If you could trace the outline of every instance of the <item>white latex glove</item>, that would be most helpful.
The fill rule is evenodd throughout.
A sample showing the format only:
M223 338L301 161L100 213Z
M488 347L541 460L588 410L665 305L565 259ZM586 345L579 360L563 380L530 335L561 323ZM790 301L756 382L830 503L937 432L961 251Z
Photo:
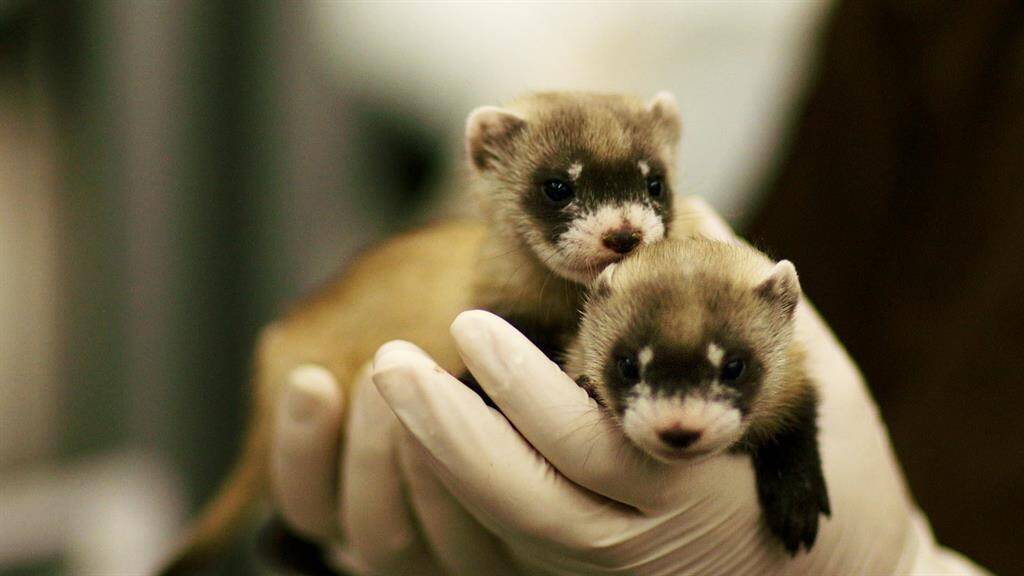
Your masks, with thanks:
M289 376L283 396L277 410L277 424L272 449L272 491L281 515L292 531L324 547L327 564L351 574L413 575L454 574L508 576L517 574L498 547L497 540L479 525L451 498L432 474L422 474L422 465L408 448L416 446L372 384L369 363L356 379L343 450L338 447L339 427L343 411L341 390L328 370L311 364L297 368ZM416 503L415 512L409 504L410 500Z
M369 376L369 365L358 375L350 409L344 450L339 450L340 427L343 411L341 391L332 374L321 366L307 365L296 369L290 374L277 411L276 429L271 448L271 482L274 498L283 519L296 533L323 546L328 565L357 574L418 574L431 575L443 573L419 534L405 499L398 459L397 440L402 431L393 413L380 397ZM343 478L339 483L339 456Z
M823 520L814 548L791 559L763 526L749 456L725 454L699 463L663 464L644 457L579 387L509 324L480 310L461 314L451 329L466 365L505 415L486 407L481 399L410 343L394 342L378 351L372 380L413 438L400 439L401 469L413 487L410 500L435 557L448 567L475 542L483 542L472 569L453 570L465 574L490 574L507 565L507 553L524 572L547 574L985 574L983 570L935 543L926 519L911 500L876 408L855 365L807 302L798 310L797 335L806 343L808 369L821 388L820 435L821 451L833 515ZM726 226L710 211L705 209L707 234L734 241ZM493 546L492 533L503 546Z

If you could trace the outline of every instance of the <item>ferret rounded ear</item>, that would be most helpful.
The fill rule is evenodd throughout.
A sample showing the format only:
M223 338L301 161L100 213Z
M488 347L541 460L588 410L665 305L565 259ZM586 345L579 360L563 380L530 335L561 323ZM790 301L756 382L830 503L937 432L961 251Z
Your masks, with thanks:
M798 277L795 268L789 260L781 260L773 267L768 277L755 288L755 292L761 297L780 307L787 316L791 316L795 310L799 301L801 289Z
M660 91L648 102L648 110L654 118L660 131L667 143L674 145L680 140L682 133L682 118L675 98L670 92Z
M515 138L526 126L526 120L512 111L493 106L486 106L477 108L471 112L467 120L465 140L467 153L472 164L477 170L487 170L508 151Z
M597 295L604 296L611 294L613 278L617 267L617 263L610 263L601 271L592 284L591 292Z

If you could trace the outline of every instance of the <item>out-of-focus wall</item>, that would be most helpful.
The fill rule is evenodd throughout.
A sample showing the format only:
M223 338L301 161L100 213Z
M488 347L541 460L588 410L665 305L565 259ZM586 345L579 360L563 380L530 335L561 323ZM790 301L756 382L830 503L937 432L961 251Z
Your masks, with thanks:
M60 391L56 377L58 322L55 304L57 299L57 247L60 225L56 216L56 179L53 135L47 99L31 49L19 45L28 41L28 36L0 38L0 57L4 73L0 75L0 326L0 469L53 456L59 444L58 404Z
M816 34L831 1L741 2L431 3L318 3L317 31L331 56L328 62L348 91L371 95L393 107L413 107L421 121L447 136L450 148L458 150L466 111L483 104L496 104L529 90L576 89L623 92L649 96L662 89L675 93L684 117L684 136L680 156L681 192L702 194L733 220L742 218L753 190L779 148L782 132L793 114L795 99L803 85Z

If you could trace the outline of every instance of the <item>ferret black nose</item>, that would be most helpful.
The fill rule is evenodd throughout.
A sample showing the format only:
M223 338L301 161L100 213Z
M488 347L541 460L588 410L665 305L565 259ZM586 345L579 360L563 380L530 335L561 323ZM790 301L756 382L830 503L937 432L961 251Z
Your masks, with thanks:
M700 431L695 431L678 428L671 428L665 430L659 431L658 435L663 442L672 447L678 449L683 449L691 445L699 439L701 435Z
M610 231L604 234L602 238L603 245L607 248L619 254L625 254L633 250L641 241L643 236L641 231L633 228L621 228L616 230Z

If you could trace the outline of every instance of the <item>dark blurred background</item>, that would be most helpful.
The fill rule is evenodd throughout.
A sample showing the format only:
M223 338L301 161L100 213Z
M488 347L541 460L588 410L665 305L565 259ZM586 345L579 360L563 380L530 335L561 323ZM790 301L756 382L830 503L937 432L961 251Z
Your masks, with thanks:
M0 323L0 508L0 575L145 573L167 549L184 522L224 474L243 433L247 369L254 332L289 302L332 275L360 246L421 221L469 211L458 182L462 125L468 110L533 89L585 88L646 94L672 89L685 114L680 192L701 194L769 253L795 260L807 290L863 369L878 399L912 489L942 541L1002 574L1024 569L1016 525L1024 505L1022 364L1024 351L1024 13L1021 2L898 2L894 0L649 4L405 4L214 1L56 3L0 0Z

